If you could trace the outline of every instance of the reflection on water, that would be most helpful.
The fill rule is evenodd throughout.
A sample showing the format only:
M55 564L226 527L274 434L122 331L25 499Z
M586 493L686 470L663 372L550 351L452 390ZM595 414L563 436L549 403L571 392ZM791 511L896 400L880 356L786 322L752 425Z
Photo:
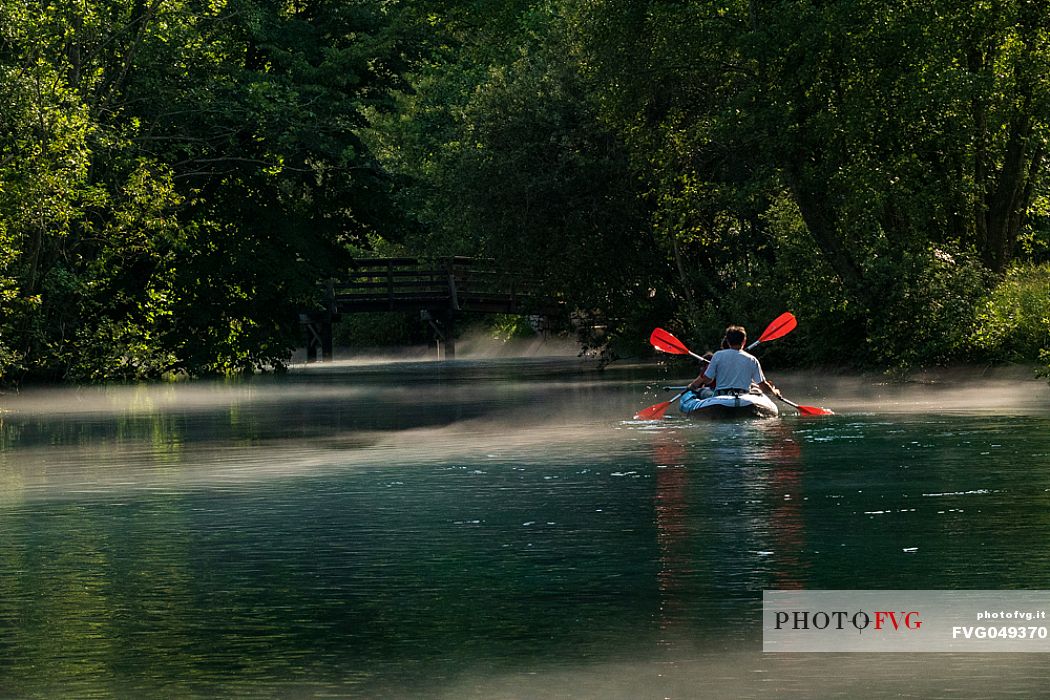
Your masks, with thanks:
M763 588L1049 588L1050 390L1031 381L1012 408L932 411L929 393L857 384L824 391L802 376L779 381L795 400L831 406L841 415L814 420L795 417L748 423L637 422L627 417L657 397L645 388L667 381L642 369L592 374L571 363L528 361L354 367L239 383L33 392L5 398L0 445L0 696L206 696L683 697L850 696L859 678L866 695L980 696L996 690L1031 695L1045 686L1045 665L1021 658L771 655L762 655L758 615Z

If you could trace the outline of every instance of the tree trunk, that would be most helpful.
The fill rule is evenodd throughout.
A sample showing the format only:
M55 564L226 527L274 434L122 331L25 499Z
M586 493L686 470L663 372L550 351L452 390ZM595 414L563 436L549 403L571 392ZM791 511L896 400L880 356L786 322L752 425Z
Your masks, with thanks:
M864 299L865 282L863 272L836 231L834 214L822 200L822 195L805 185L800 183L798 178L792 177L791 188L803 219L811 235L832 268L843 284L858 293L859 297Z
M1028 204L1026 193L1030 193L1030 180L1036 173L1042 158L1040 149L1031 149L1032 120L1028 108L1029 101L1026 95L1020 108L1011 120L1003 164L996 178L989 182L984 201L983 214L985 235L980 253L984 264L994 272L1001 273L1009 266L1020 227Z

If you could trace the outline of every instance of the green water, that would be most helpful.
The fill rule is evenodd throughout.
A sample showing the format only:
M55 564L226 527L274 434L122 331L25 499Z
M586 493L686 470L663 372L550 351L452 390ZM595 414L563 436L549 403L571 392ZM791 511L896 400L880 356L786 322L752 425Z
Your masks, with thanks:
M658 424L633 421L632 412L666 397L657 387L670 378L653 368L615 369L599 374L574 363L531 360L331 367L239 383L27 392L3 397L0 471L0 697L770 697L983 697L993 694L1042 695L1050 676L1039 655L762 655L759 618L762 589L1050 589L1050 391L1044 383L1014 379L993 384L878 385L870 380L785 376L778 381L793 400L833 407L839 415L737 424L694 423L673 415Z

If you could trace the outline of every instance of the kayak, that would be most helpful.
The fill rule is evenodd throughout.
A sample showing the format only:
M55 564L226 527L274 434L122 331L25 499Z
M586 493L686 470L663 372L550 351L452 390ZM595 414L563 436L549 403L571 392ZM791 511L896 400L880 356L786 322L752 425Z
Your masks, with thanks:
M689 390L680 400L680 411L689 417L718 419L759 418L770 418L779 416L778 408L771 398L762 393L725 394L702 398Z

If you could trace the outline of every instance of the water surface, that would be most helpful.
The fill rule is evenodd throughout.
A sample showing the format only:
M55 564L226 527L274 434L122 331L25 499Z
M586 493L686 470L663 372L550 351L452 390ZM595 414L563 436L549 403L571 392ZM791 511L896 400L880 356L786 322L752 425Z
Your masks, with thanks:
M836 409L834 418L791 417L744 424L693 422L671 414L661 423L633 421L633 411L667 397L660 385L681 380L655 368L611 368L602 374L576 361L507 360L324 367L240 382L32 391L3 396L0 436L0 696L595 697L950 697L1041 694L1050 674L1038 655L762 655L759 616L763 589L1050 589L1050 388L1018 376L986 383L891 384L872 378L778 377L789 398Z

